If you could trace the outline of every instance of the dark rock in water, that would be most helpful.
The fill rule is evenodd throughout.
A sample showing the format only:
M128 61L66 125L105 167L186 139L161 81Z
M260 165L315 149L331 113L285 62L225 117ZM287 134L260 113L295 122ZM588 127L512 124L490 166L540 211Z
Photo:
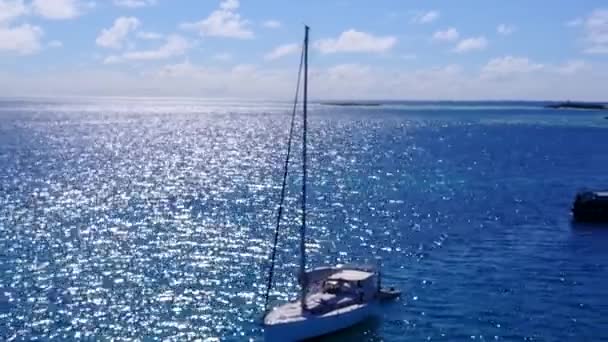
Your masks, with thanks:
M582 191L577 194L573 206L572 211L574 220L578 222L608 222L608 191Z
M381 103L363 102L321 102L320 104L324 105L335 106L381 106Z
M546 105L545 108L558 109L577 109L598 110L608 110L608 108L606 105L597 103L570 102L569 102L570 101L566 102Z

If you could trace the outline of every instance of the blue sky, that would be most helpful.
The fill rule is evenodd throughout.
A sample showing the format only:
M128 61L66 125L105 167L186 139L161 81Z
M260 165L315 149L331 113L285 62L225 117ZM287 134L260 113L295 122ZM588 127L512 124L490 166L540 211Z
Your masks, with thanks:
M608 80L608 2L597 0L567 1L456 1L338 0L281 1L270 0L0 0L0 91L6 95L93 95L288 98L293 88L304 22L311 26L311 94L318 98L477 99L557 99L606 100L603 88Z

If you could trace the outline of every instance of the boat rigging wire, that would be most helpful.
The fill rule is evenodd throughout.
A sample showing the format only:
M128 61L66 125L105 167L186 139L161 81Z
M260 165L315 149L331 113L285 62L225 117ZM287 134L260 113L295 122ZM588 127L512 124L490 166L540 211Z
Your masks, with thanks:
M268 273L267 286L265 295L264 312L267 312L269 303L270 291L272 287L278 240L281 220L283 215L288 173L290 156L291 156L291 152L297 107L299 97L302 72L304 60L304 47L302 50L299 69L298 73L296 89L293 106L287 148L287 153L284 165L284 171L281 191L274 235L273 245L271 255L271 260Z

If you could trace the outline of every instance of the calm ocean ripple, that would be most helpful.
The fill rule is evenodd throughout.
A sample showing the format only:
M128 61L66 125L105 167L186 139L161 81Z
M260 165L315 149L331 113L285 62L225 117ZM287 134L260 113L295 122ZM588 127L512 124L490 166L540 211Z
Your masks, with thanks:
M276 102L128 98L51 100L17 99L0 101L0 341L60 340L237 341L262 339L260 323L267 266L287 138L289 104ZM599 113L541 110L537 104L481 103L461 107L439 103L393 104L387 107L353 108L313 106L310 120L310 197L309 264L366 262L381 256L385 281L404 290L403 299L385 306L381 317L328 340L411 341L430 340L608 340L608 227L575 226L570 222L569 207L575 191L583 186L608 188L608 121ZM280 302L296 296L300 177L298 146L288 190L286 219L281 235L274 300Z

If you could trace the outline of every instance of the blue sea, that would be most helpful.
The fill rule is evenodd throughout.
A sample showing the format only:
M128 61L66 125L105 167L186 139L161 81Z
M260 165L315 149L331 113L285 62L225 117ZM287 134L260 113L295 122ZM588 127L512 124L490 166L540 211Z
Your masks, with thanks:
M289 102L139 98L107 98L33 99L0 99L0 341L261 341L260 317L289 126ZM377 107L336 107L312 104L310 110L309 226L307 245L309 267L340 263L365 263L382 258L384 283L403 290L402 299L385 305L380 317L325 340L332 341L460 341L483 340L526 341L608 341L608 227L572 224L569 210L576 191L583 187L608 188L608 121L606 112L550 110L535 102L389 102ZM296 297L301 161L297 145L290 174L285 221L281 231L273 303Z

